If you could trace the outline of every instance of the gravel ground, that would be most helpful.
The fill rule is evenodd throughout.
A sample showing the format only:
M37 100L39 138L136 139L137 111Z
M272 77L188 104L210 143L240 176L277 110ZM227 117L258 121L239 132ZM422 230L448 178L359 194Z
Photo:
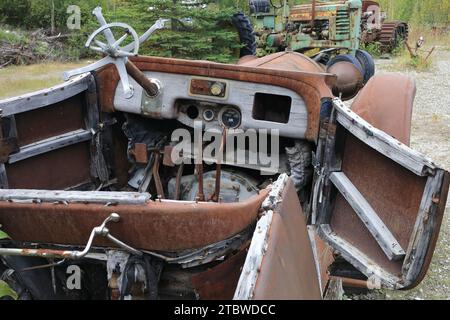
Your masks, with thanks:
M432 57L434 62L428 72L417 72L413 70L400 70L403 74L408 74L416 80L417 92L414 106L411 137L411 147L427 155L444 168L450 171L450 49L443 47L438 47ZM422 283L414 289L409 291L385 291L375 292L367 296L359 297L369 299L413 299L417 300L430 299L450 299L450 198L446 206L446 210L442 224L440 235L429 271ZM398 71L395 58L391 60L380 60L376 61L378 73Z

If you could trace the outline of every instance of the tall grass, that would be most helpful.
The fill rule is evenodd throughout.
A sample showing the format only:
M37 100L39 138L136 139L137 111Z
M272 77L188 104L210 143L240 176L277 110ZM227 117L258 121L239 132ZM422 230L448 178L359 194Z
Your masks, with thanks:
M76 63L60 63L52 62L23 66L11 66L0 70L0 99L11 97L47 88L62 82L62 73L65 71L83 66L89 63L89 61L81 61Z

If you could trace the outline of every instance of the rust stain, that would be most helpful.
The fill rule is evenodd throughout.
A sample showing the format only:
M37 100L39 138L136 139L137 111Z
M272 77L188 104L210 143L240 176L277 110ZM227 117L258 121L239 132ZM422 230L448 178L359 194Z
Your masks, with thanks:
M22 146L76 130L85 128L84 119L84 104L85 93L82 93L56 104L26 112L15 115L16 124L18 135L19 145Z
M79 185L90 181L90 161L89 142L84 143L80 143L46 153L11 164L6 164L6 169L8 176L9 187L12 189L31 189L62 190L68 187Z
M290 178L287 184L283 191L281 204L277 207L274 213L269 236L267 249L260 268L260 273L254 291L254 300L279 299L296 299L321 300L321 295L318 276L312 249L306 225L305 218L295 188Z

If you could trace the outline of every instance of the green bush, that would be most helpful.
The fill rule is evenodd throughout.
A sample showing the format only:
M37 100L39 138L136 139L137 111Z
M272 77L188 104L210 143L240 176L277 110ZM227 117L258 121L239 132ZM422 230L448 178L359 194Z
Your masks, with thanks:
M372 57L376 58L381 56L381 46L379 42L371 42L373 43L363 44L361 46L361 50L364 50L369 53Z
M18 44L23 43L26 39L23 34L16 32L18 31L10 30L10 28L5 26L5 27L0 26L0 41L2 41L13 44Z

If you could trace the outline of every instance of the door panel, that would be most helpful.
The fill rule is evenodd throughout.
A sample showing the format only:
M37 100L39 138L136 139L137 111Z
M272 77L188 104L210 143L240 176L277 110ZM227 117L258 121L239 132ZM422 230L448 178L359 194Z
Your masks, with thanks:
M98 131L99 119L99 114L95 81L92 75L84 74L60 85L33 93L0 101L1 117L1 134L0 138L3 142L0 147L0 187L4 188L29 189L68 189L79 188L90 184L98 178L102 181L108 179L100 146L100 139Z
M257 300L274 299L298 299L317 300L322 298L320 278L309 236L304 214L293 182L286 174L281 174L262 206L265 210L256 227L234 298L240 300L253 299Z
M18 137L19 146L22 147L30 144L39 141L80 129L85 129L86 126L84 122L85 114L83 106L85 102L85 94L81 93L66 100L44 107L26 112L15 114L15 119L16 129L18 133Z
M76 144L32 157L5 166L10 189L34 189L63 190L69 187L81 185L90 181L90 170L89 165L90 163L89 142L85 142Z
M431 160L409 148L383 132L373 127L346 107L339 99L334 100L335 112L327 126L326 141L320 144L323 156L320 160L323 171L321 176L315 179L323 184L321 196L317 198L319 233L350 262L368 277L376 275L384 285L392 288L411 287L419 283L429 264L441 223L448 191L448 173L434 164Z

